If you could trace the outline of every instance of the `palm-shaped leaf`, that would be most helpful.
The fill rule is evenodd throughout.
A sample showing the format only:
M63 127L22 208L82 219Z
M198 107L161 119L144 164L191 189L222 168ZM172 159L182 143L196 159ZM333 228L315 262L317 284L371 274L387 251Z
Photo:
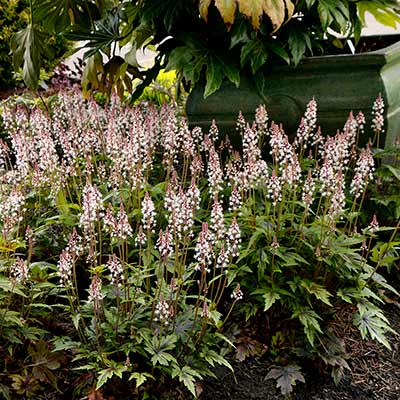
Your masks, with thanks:
M240 12L250 18L255 29L258 29L260 25L260 19L264 14L268 16L271 21L273 28L273 32L277 31L285 21L285 16L289 20L293 15L295 6L291 0L215 0L215 5L228 27L233 24L236 11L238 7ZM207 20L208 13L208 9L212 2L211 0L200 0L199 5L200 15Z
M46 47L47 35L41 31L40 31L38 27L31 24L29 24L26 28L13 35L11 39L11 49L13 57L13 64L16 71L22 67L22 77L26 85L31 89L37 89L39 80L40 73L41 59L44 54L48 53L48 49Z
M46 31L55 32L62 32L71 25L78 25L82 28L89 28L91 20L99 19L99 13L95 4L90 1L78 0L34 0L33 5L33 12L34 20L43 24Z

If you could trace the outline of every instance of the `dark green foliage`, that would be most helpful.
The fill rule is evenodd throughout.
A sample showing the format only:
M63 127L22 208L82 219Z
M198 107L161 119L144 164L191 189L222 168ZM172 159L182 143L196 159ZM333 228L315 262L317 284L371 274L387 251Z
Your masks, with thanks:
M18 1L0 0L0 88L5 89L14 86L12 59L10 53L10 41L13 34L24 27L28 20L27 3L23 1Z
M217 1L155 0L108 2L72 0L33 1L31 30L37 31L39 27L46 33L58 32L73 40L79 41L86 40L87 73L84 78L84 89L88 94L96 89L110 94L112 86L116 88L119 95L124 97L124 91L132 92L131 80L139 77L145 84L136 87L132 100L138 98L145 87L156 77L159 70L166 66L171 69L176 69L186 88L201 80L206 82L205 97L217 91L225 79L238 86L241 74L246 71L253 75L258 72L267 73L270 65L298 64L302 57L314 54L324 54L324 50L332 46L343 50L348 38L353 38L357 44L365 18L365 12L371 12L383 25L394 26L400 21L398 3L394 0L367 1L363 0L346 0L342 1L324 0L306 1L278 0L274 1L254 0ZM154 67L144 72L138 65L135 54L142 46L155 46L159 54ZM26 65L23 69L35 72L35 79L32 74L25 74L24 79L29 86L34 87L38 78L37 67ZM39 46L33 46L31 54L26 54L25 62L29 65L42 50ZM122 47L128 45L126 57L116 57L116 44ZM15 46L23 48L25 43L20 39ZM106 57L104 61L99 57L100 53Z
M38 81L41 67L50 72L68 49L68 45L66 40L60 36L46 34L41 31L38 24L33 24L30 21L30 13L29 2L25 0L0 0L0 89L13 88L19 80L14 78L14 72L19 70L22 66L22 77L30 88L37 88Z

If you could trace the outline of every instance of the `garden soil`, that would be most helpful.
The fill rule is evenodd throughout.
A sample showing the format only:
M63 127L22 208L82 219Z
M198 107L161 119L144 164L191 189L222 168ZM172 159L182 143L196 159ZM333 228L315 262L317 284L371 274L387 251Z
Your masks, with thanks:
M302 367L306 383L297 383L290 398L294 400L400 400L400 336L392 334L389 337L392 349L388 350L374 341L362 341L358 330L352 324L350 313L344 311L341 320L340 330L345 340L346 348L349 357L347 361L352 371L347 373L346 377L336 386L327 371L313 370ZM271 363L267 360L259 359L254 361L232 362L235 373L225 368L221 368L216 371L217 378L207 380L198 388L201 393L200 400L281 400L285 398L276 387L276 382L265 378L271 367ZM394 331L400 332L400 304L392 303L386 307L386 314Z

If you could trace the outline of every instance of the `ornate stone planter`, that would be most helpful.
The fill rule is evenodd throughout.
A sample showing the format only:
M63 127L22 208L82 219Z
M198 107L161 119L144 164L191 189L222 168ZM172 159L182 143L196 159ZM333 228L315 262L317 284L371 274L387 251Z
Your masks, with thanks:
M294 132L309 100L313 97L317 100L319 112L319 122L324 134L334 134L336 130L342 128L350 111L357 112L361 110L366 114L368 124L370 121L371 107L375 98L381 92L386 106L386 129L385 146L393 145L400 139L400 41L390 46L373 52L351 55L337 55L305 58L297 68L285 66L273 68L265 83L265 97L257 95L247 79L242 79L241 85L238 89L230 84L226 84L217 92L206 99L202 98L204 87L199 86L192 91L187 101L187 113L191 126L198 125L208 128L210 122L213 118L224 132L234 131L238 111L241 110L249 119L253 118L255 108L262 103L266 104L270 119L276 122L282 122L288 133Z

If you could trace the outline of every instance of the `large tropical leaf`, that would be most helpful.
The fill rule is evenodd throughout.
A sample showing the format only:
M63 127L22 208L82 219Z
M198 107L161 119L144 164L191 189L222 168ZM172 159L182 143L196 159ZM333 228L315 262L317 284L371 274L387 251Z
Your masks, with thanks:
M33 16L36 23L40 22L46 31L53 32L62 32L71 25L79 25L81 29L87 29L91 27L91 22L95 19L99 18L99 13L94 3L90 1L80 0L33 0Z
M108 55L110 54L112 44L116 42L120 39L119 30L119 16L116 14L108 13L106 18L96 23L94 30L81 30L63 34L67 39L75 41L84 41L86 42L82 48L90 48L90 50L86 52L84 57L87 58L100 51L101 51Z
M15 70L19 70L22 66L22 77L27 87L34 90L37 89L40 75L41 59L44 54L48 54L49 50L46 47L48 36L44 33L36 26L29 24L26 28L13 35L11 39L11 49L13 57L13 63Z

